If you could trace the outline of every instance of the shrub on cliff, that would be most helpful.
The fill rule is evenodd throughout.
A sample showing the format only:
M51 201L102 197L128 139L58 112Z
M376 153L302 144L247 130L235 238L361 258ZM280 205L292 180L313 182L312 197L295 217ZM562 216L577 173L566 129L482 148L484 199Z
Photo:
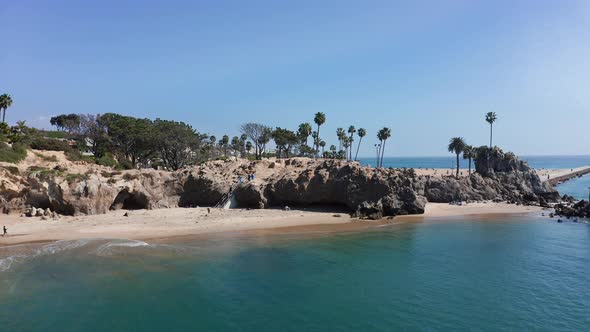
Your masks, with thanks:
M5 162L13 163L17 163L23 160L26 156L26 146L16 143L11 147L4 143L0 142L0 161Z
M31 142L30 148L38 150L58 151L62 151L66 152L72 150L71 146L65 141L55 139L37 138Z
M97 164L104 166L112 167L116 167L117 166L117 162L110 153L106 153L105 155L98 159L97 160Z

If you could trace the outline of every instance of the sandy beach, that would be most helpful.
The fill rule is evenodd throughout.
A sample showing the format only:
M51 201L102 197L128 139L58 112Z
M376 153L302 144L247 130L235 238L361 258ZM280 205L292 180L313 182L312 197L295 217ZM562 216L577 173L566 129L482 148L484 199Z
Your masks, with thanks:
M417 218L462 216L480 214L491 214L528 213L541 211L540 207L520 206L491 202L489 203L474 203L462 206L445 204L429 203L424 215L406 216L374 221L361 220L350 217L347 213L335 212L295 210L287 211L275 209L253 210L237 209L227 210L211 208L209 214L206 208L184 208L124 211L120 210L101 215L79 216L63 216L57 219L43 220L39 217L21 217L17 215L0 215L0 225L6 225L9 236L0 238L0 246L23 243L90 238L115 238L140 240L212 233L310 226L337 226L329 228L334 230L362 228L379 223L390 223Z

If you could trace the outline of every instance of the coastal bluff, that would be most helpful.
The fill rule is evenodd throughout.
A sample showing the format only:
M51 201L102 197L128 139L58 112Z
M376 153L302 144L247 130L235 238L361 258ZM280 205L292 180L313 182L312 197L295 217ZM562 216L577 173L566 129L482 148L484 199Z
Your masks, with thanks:
M426 202L478 201L491 200L520 204L545 206L559 200L559 194L549 183L541 181L534 171L512 154L490 148L490 153L475 160L477 172L465 177L417 175L413 169L379 169L362 166L357 162L328 159L295 158L252 161L242 159L227 161L213 161L172 172L148 169L120 171L97 165L76 165L64 160L34 168L0 166L0 211L7 213L22 213L29 207L49 209L63 215L100 214L119 209L152 209L181 207L214 206L231 195L232 206L240 208L283 208L287 206L295 208L312 207L348 211L356 217L374 219L390 216L424 213ZM254 179L248 180L248 175L254 175Z

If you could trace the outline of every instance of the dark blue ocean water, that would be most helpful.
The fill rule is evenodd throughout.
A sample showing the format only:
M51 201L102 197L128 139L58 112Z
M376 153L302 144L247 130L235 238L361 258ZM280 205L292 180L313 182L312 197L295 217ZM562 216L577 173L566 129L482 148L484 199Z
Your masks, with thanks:
M6 269L0 273L0 331L391 331L395 330L422 331L590 331L590 225L570 222L559 224L553 220L532 216L484 220L471 218L402 223L361 232L334 234L299 234L186 240L163 244L105 240L61 242L37 248L34 255L13 257L11 265L5 258L0 265ZM3 248L2 255L22 249Z
M456 158L452 155L440 157L392 157L384 158L383 163L384 167L403 168L456 168ZM582 167L583 166L590 166L590 155L588 156L520 156L520 158L527 161L532 168L557 169ZM358 158L363 165L376 165L375 158ZM460 159L460 167L464 168L468 168L468 161Z

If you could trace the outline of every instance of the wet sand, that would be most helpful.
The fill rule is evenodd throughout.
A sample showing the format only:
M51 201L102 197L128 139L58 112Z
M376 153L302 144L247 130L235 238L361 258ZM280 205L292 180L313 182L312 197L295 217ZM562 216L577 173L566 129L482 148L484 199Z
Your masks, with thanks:
M21 217L14 215L0 215L0 226L5 225L8 229L8 237L0 237L0 246L28 243L95 238L111 238L141 240L159 240L168 238L227 232L237 234L241 232L316 232L353 231L407 221L423 221L429 218L478 215L521 214L540 212L540 207L519 206L502 203L473 203L462 206L445 204L429 203L424 215L403 216L375 221L361 220L354 218L344 212L297 210L285 211L276 209L256 210L235 209L231 210L213 209L208 213L207 208L184 208L128 211L128 217L123 216L127 211L120 210L101 215L62 217L58 219L44 220L37 217Z

